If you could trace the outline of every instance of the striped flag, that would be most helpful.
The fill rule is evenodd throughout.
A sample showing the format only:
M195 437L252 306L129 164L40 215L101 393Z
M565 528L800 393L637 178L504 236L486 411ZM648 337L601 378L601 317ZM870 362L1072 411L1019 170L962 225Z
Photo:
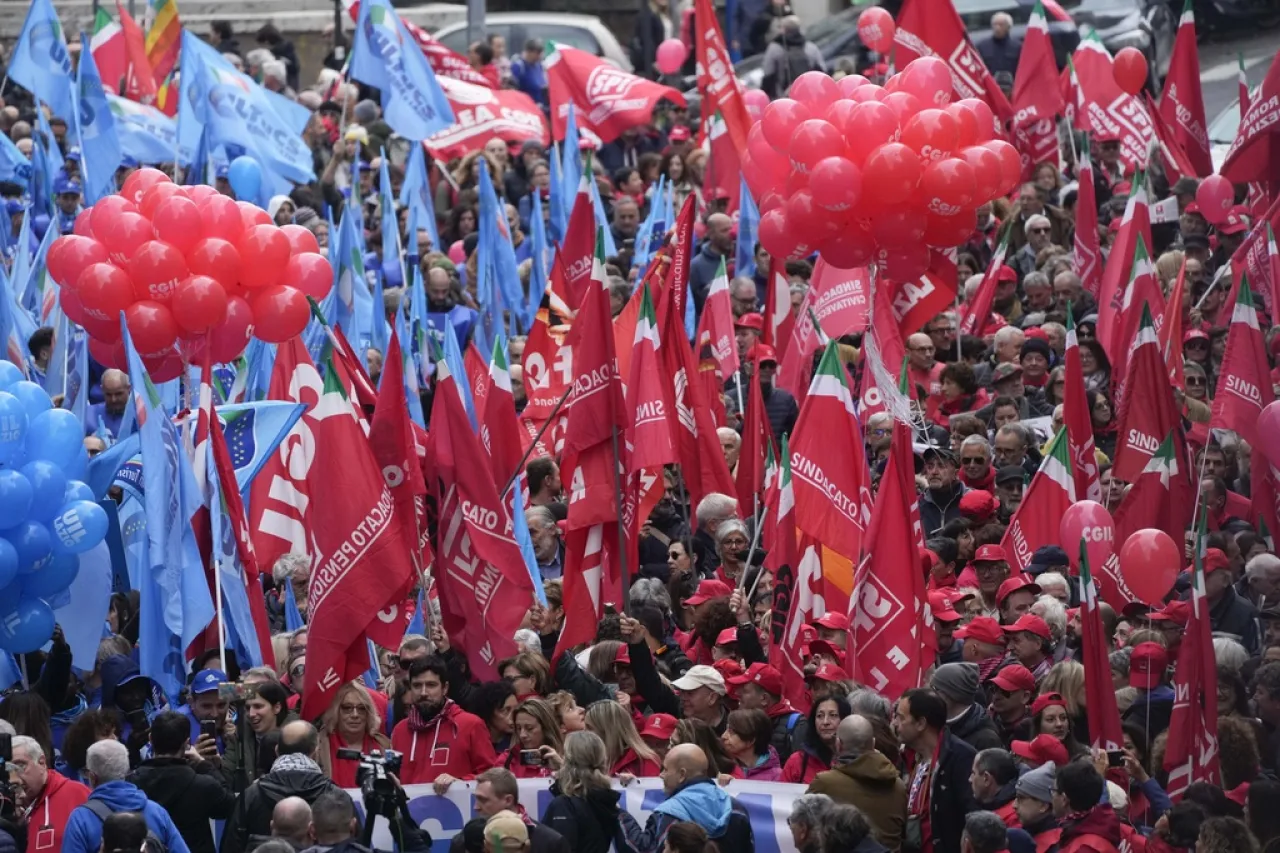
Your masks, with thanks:
M156 106L170 116L176 115L177 103L177 88L170 90L174 83L173 74L177 69L181 43L182 28L178 13L176 0L149 0L150 21L145 40L146 56L157 85Z
M104 9L100 7L96 11L90 39L90 49L105 88L113 94L119 94L121 82L127 71L127 63L123 27Z

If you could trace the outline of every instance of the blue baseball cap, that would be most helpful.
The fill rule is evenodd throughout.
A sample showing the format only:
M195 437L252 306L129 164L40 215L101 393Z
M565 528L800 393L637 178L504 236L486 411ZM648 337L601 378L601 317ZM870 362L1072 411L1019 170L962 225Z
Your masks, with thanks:
M218 684L227 682L228 678L224 672L214 669L207 669L199 672L195 675L190 686L190 694L195 695L218 690Z
M54 191L56 195L71 194L79 195L81 192L81 187L78 181L64 177L56 181L54 187Z
M131 168L135 169L140 167L140 162L135 158L125 153L122 158L119 168Z
M7 199L5 202L5 207L7 212L10 217L23 213L25 207L20 199Z
M64 160L74 160L78 161L80 159L81 149L77 146L73 145L66 150Z

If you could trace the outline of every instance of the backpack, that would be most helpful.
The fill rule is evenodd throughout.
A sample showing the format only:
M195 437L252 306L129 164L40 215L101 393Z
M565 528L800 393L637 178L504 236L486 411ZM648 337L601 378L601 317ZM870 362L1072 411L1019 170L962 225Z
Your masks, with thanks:
M144 853L168 853L167 845L156 835L149 825L144 845ZM90 798L83 803L83 807L99 818L99 820L105 822L106 818L114 813L104 802Z
M805 49L806 42L798 45L784 46L785 54L779 65L778 76L778 86L780 94L785 94L793 82L799 77L813 68Z

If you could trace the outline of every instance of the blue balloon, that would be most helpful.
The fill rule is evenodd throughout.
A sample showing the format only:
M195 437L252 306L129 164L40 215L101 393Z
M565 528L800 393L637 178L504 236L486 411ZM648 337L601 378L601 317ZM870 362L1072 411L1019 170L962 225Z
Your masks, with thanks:
M26 406L18 396L7 391L0 391L0 465L9 465L17 453L22 450L29 423ZM0 361L0 365L14 366L6 361ZM23 384L31 384L19 381L10 388Z
M25 522L30 512L34 496L33 488L29 479L19 470L7 469L0 469L0 528L11 528Z
M94 496L91 488L85 483L81 481L68 478L63 500L64 504L79 500L94 501Z
M23 654L38 650L51 638L55 625L55 620L53 612L49 605L39 598L23 597L17 601L16 606L0 619L0 649L13 654Z
M63 505L67 479L60 468L52 462L37 460L29 462L22 468L22 472L29 481L33 491L33 499L30 509L30 517L37 521L46 522L58 514Z
M39 385L29 381L24 380L16 383L8 389L8 393L16 397L22 404L30 420L39 414L52 408L52 402L47 392Z
M4 590L9 584L13 582L18 573L18 557L16 551L6 539L0 539L0 591ZM16 593L16 589L4 594L6 598L11 599Z
M22 580L22 597L47 599L68 589L78 574L79 566L79 557L71 554L59 555L54 556L45 567L38 571L24 576Z
M69 480L83 480L87 477L88 470L89 458L87 452L81 444L70 461L63 467L63 471Z
M44 235L49 225L49 216L46 214L36 214L32 220L32 231L38 239L43 240Z
M248 156L242 155L231 161L228 170L228 180L238 200L248 201L255 204L259 203L262 178L261 168L256 160Z
M4 360L0 360L0 390L6 390L14 384L24 379L20 369L11 362Z
M381 267L384 280L384 286L389 287L400 287L403 283L403 269L398 258L392 258L394 259L384 260Z
M67 409L50 409L31 417L26 437L26 452L29 460L45 460L64 470L70 466L78 451L83 449L84 428L79 418Z
M52 555L52 540L48 528L38 522L28 521L3 533L3 537L9 541L16 551L18 559L18 570L20 574L27 574L38 570L47 564Z
M56 554L80 554L94 547L105 538L109 522L105 511L96 503L89 501L75 501L66 505L50 524L54 535L52 545Z

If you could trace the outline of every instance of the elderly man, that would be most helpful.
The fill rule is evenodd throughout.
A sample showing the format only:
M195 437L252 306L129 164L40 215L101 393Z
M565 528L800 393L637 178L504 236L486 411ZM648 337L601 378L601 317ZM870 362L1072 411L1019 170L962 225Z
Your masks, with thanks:
M701 314L709 290L722 262L727 263L734 249L733 221L729 216L722 213L714 213L706 218L706 231L704 243L691 264L689 287L694 296L696 311Z
M1019 777L1018 766L1010 752L1000 747L981 749L974 760L971 782L975 799L982 806L999 817L1003 828L1019 826L1015 803L1016 793L1015 785ZM994 848L1001 851L1005 848Z
M288 843L296 852L311 846L311 841L308 834L312 819L312 810L310 805L300 797L287 797L277 803L272 813L271 824L271 837Z
M664 849L668 830L678 821L690 821L702 827L722 851L754 851L754 840L750 820L745 809L717 784L709 769L707 755L700 746L690 743L673 746L664 759L661 774L666 800L656 807L643 827L625 810L618 812L618 829L615 841L619 853L658 853Z
M539 570L544 581L562 578L563 568L563 551L559 528L554 514L545 506L531 506L525 513L526 522L530 533Z
M1078 323L1086 316L1096 311L1096 303L1091 295L1084 291L1080 277L1074 272L1067 270L1058 273L1053 280L1054 311L1065 315L1069 305L1074 320Z
M912 384L923 389L923 396L935 395L941 393L941 374L945 364L935 360L936 347L928 334L917 333L909 336L907 340L908 378Z
M958 479L956 457L948 448L930 447L923 454L925 475L927 487L920 495L919 509L925 536L932 536L948 522L960 517L960 498L970 490Z
M48 766L45 752L37 740L24 736L19 736L12 739L12 766L17 769L16 784L26 806L28 826L27 852L61 850L69 816L73 810L85 802L90 794L89 788L81 783L70 780Z
M740 435L733 429L726 427L717 428L717 434L725 461L731 473L735 473L741 449L742 440Z
M705 496L698 504L694 512L696 529L693 535L695 553L699 570L708 577L720 564L715 538L716 531L724 521L737 517L737 499L728 495L713 492Z
M1270 553L1262 553L1249 560L1245 565L1244 577L1236 585L1236 592L1253 604L1261 611L1280 603L1280 558Z
M671 683L671 687L678 692L683 717L701 720L714 728L719 736L727 729L728 710L726 706L727 686L722 674L711 666L694 665L680 678Z
M100 435L105 438L118 439L120 435L129 401L131 388L129 377L124 371L112 368L103 373L101 385L104 401L90 406L86 420L85 435Z
M1050 228L1044 245L1054 244L1059 246L1068 247L1072 245L1073 230L1070 221L1062 211L1047 205L1045 192L1033 183L1026 183L1020 188L1019 201L1010 215L1013 219L1010 234L1010 249L1016 251L1021 250L1030 240L1030 217L1037 215L1043 215L1049 220Z
M136 812L142 814L149 830L173 853L190 853L189 848L167 811L160 805L148 799L141 789L125 779L129 773L129 751L125 745L115 740L100 740L90 746L87 753L85 774L93 789L87 800L73 811L67 822L64 841L61 850L65 853L96 853L101 849L103 821L112 814L123 812Z
M1012 75L1016 73L1022 48L1022 40L1011 34L1013 18L1005 12L996 12L991 19L991 34L977 41L975 46L992 75L1002 72Z
M992 465L993 455L991 446L986 437L979 435L971 435L962 442L960 448L960 480L969 488L995 492L995 470Z
M740 317L746 314L758 312L761 307L758 302L756 283L751 277L740 276L733 279L729 289L732 311L735 318Z
M891 849L899 849L905 830L907 789L892 762L875 748L874 728L867 718L854 714L844 718L838 726L835 745L836 756L831 769L817 774L808 789L808 794L829 796L835 803L853 806L864 812L872 824L872 831L877 841Z
M1025 276L1023 283L1024 294L1023 301L1024 312L1047 312L1053 309L1054 305L1053 290L1048 276L1044 272L1034 271Z
M1026 218L1024 225L1026 234L1026 243L1012 256L1010 263L1016 270L1023 281L1037 270L1037 258L1040 252L1052 244L1052 224L1049 218L1042 214L1033 214Z
M615 199L613 203L613 216L612 231L616 244L621 245L625 240L634 239L639 229L640 223L640 212L635 200L627 196L622 196Z

